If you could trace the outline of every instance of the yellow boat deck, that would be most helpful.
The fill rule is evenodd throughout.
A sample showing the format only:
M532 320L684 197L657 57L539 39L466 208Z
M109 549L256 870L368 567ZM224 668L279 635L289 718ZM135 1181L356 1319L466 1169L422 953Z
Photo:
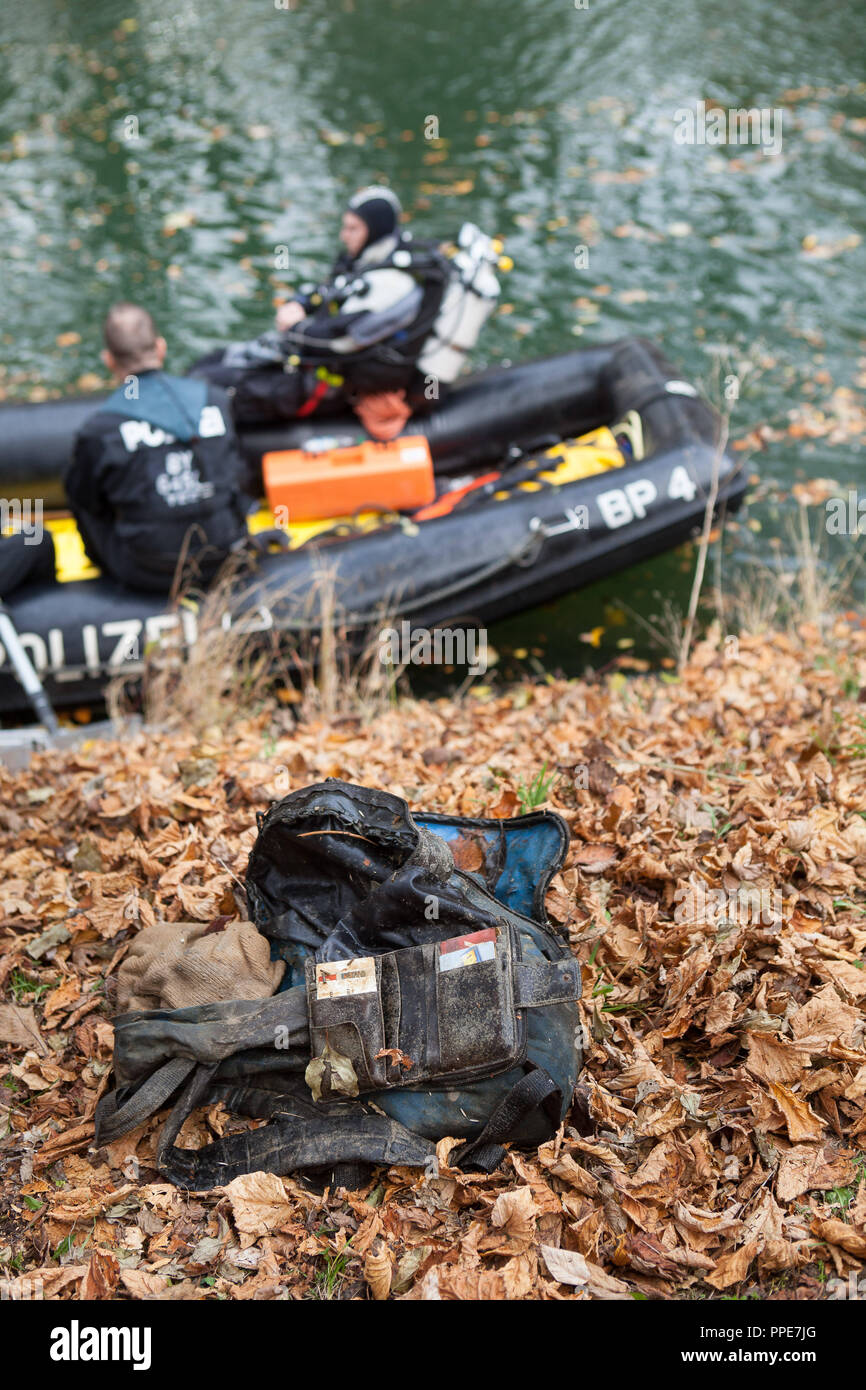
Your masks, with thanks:
M623 466L625 461L612 432L604 426L576 440L553 446L538 457L535 477L498 490L492 496L492 501L501 502L518 492L542 491L547 487L558 488L595 474ZM88 560L79 532L72 517L64 514L52 514L44 519L54 538L58 581L62 583L95 578L100 573ZM317 536L343 525L357 532L374 530L385 525L408 520L396 512L367 512L307 522L291 522L282 528L288 534L291 549L296 549ZM248 517L248 529L254 534L278 527L273 512L264 504Z

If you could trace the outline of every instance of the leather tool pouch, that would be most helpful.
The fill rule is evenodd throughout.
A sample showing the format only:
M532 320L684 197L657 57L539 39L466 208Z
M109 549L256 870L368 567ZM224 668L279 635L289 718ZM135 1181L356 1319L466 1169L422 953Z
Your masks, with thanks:
M351 960L305 963L313 1058L321 1055L326 1046L350 1060L357 1076L359 1092L445 1080L463 1081L499 1074L524 1060L527 1034L525 1011L519 1005L519 936L511 925L504 922L496 927L460 937Z

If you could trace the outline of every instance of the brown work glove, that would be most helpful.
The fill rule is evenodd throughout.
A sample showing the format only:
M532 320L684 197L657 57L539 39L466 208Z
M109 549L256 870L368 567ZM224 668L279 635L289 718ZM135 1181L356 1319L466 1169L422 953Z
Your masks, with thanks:
M250 921L236 921L217 931L209 931L207 923L193 922L159 923L142 931L134 940L126 957L118 969L116 980L117 1012L160 1009L178 1009L227 1000L266 998L276 992L286 967L282 961L271 961L269 942Z

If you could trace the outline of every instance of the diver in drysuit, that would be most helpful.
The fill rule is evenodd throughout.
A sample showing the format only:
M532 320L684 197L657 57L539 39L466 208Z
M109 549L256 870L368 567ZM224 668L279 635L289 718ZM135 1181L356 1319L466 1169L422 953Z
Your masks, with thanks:
M121 385L86 421L75 442L72 464L64 480L68 498L90 560L106 573L130 588L169 594L181 563L186 577L207 583L231 550L244 546L247 537L246 516L252 503L243 490L245 469L225 391L207 382L174 377L162 371L167 348L149 313L138 305L116 304L106 318L103 360Z
M326 284L307 288L278 309L275 330L250 343L233 344L198 361L190 373L230 388L235 419L241 425L330 413L367 395L411 389L416 376L416 362L437 318L451 273L449 260L433 246L417 244L399 229L400 202L388 188L376 186L363 189L351 199L343 215L340 236L343 249Z

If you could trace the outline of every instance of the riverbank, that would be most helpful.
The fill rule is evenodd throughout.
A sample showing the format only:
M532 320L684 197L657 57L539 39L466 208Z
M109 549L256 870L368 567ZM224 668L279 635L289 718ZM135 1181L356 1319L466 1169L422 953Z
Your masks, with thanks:
M0 1274L17 1294L65 1298L237 1298L385 1296L415 1298L833 1297L866 1263L866 718L866 626L853 614L836 622L827 640L805 624L797 634L703 640L680 675L609 675L592 683L547 681L436 702L404 701L361 716L292 724L289 711L210 729L201 737L159 733L36 756L26 772L0 771L0 983L2 1223ZM209 920L243 913L240 885L259 810L289 791L330 776L385 788L428 810L507 817L542 803L565 817L573 839L546 901L583 966L587 1062L564 1133L536 1153L514 1153L492 1177L450 1171L443 1141L440 1178L393 1168L360 1193L313 1196L294 1181L256 1174L189 1200L156 1175L154 1124L95 1151L92 1112L108 1084L112 1031L105 985L138 929L156 921ZM181 1143L197 1144L237 1126L217 1109L188 1121Z

